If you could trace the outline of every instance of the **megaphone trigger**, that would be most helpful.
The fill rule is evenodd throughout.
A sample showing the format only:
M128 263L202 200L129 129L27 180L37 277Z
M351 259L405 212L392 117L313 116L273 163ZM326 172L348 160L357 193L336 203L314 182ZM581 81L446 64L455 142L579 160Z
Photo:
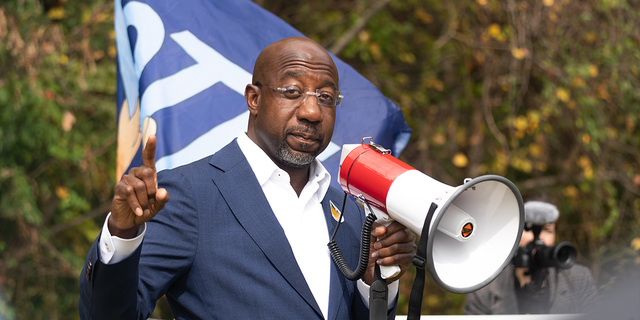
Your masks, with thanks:
M377 223L386 227L394 221L389 215L370 206L365 197L360 194L356 196L357 201L362 204L365 211L366 216L373 214L377 217L376 223ZM386 279L394 277L400 274L401 270L399 266L380 266L380 273L382 278Z

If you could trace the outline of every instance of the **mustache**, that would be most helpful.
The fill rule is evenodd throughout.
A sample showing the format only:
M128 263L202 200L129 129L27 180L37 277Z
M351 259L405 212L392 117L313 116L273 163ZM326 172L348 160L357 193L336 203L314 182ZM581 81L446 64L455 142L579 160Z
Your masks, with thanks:
M290 128L286 130L286 134L289 135L293 133L293 132L304 133L309 134L315 137L317 140L324 141L324 134L317 129L317 128L310 126L305 126L299 125L301 126L297 126Z

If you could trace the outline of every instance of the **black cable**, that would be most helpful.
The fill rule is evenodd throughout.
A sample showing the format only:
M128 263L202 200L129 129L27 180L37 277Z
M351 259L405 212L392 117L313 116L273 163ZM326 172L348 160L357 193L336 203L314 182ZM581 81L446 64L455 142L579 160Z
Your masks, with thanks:
M342 217L346 200L346 193L339 219L333 235L328 245L332 258L344 276L351 281L355 281L361 278L365 273L368 266L369 258L371 233L373 224L377 219L366 199L365 204L369 209L369 213L366 218L362 228L361 241L360 258L357 266L355 270L351 270L344 258L337 244L334 239L338 228L342 220Z
M343 213L344 211L347 198L347 193L345 192L342 206L338 220L338 222L330 240L331 241L333 241L337 233L339 227L341 223L343 217Z

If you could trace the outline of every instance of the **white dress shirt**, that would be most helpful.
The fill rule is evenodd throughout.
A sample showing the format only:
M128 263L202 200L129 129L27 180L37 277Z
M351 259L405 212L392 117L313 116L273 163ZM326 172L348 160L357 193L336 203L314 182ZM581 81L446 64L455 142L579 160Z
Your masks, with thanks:
M327 244L329 240L329 233L323 211L321 202L329 188L331 176L318 160L314 160L310 168L309 180L303 189L299 197L291 185L288 173L278 167L261 148L256 145L245 133L241 133L237 140L238 144L254 173L275 215L284 231L297 262L313 295L326 319L328 315L328 306L329 302L331 259ZM146 229L146 223L141 227L136 237L132 239L123 239L111 235L108 229L109 213L103 227L100 245L101 261L106 264L114 264L123 260L133 253L141 243ZM357 285L364 302L368 307L369 287L360 279ZM398 289L398 280L389 285L389 308L392 308Z

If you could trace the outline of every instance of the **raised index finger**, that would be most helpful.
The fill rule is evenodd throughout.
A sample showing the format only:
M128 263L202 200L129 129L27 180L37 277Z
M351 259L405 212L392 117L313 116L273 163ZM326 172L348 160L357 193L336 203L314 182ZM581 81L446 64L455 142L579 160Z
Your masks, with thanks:
M152 169L156 172L155 161L156 143L157 143L155 135L151 135L148 139L146 146L143 150L142 153L142 159L143 165Z

